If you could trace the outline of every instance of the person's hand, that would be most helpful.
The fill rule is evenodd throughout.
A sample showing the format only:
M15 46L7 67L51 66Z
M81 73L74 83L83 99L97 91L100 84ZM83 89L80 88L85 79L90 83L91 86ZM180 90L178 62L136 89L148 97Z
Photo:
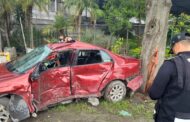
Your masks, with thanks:
M154 51L153 55L151 56L150 61L148 65L148 69L147 80L145 87L145 92L146 94L152 85L153 81L155 77L155 73L157 65L159 60L158 59L158 49L157 47Z

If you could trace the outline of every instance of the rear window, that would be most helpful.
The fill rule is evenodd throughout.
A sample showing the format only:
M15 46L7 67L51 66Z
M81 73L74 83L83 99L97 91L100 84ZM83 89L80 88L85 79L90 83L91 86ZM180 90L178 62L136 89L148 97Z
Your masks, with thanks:
M103 62L102 59L101 54L99 50L80 50L77 57L77 65L84 65L89 64L102 63Z
M106 52L102 51L100 51L103 62L111 62L112 60L112 59Z

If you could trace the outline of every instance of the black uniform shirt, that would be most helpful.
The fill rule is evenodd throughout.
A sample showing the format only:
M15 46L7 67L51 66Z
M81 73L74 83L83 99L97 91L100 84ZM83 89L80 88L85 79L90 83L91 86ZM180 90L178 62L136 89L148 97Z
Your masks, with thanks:
M172 60L166 60L163 64L159 70L157 75L154 80L153 84L150 89L149 92L149 96L154 100L158 100L157 103L156 107L157 117L155 120L157 122L174 122L175 113L176 109L176 100L180 94L182 90L183 89L179 88L177 81L178 81L177 70L175 62L171 59ZM183 54L188 55L190 56L190 52L183 52L179 54Z

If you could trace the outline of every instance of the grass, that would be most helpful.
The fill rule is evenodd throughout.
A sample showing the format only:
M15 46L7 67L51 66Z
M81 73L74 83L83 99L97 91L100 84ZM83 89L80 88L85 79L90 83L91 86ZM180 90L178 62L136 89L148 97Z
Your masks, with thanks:
M133 118L144 118L149 120L152 118L153 112L154 102L153 102L149 100L147 101L135 102L135 100L131 99L128 98L128 99L121 101L122 102L112 103L104 100L100 100L100 104L98 107L94 107L88 104L87 101L82 100L78 102L73 103L65 105L60 105L54 108L53 111L64 112L74 111L77 114L82 112L85 113L93 114L97 113L101 114L103 113L107 113L113 115L122 116L118 113L121 111L125 111L131 114Z
M82 112L91 113L96 113L97 112L96 108L95 108L91 106L86 102L82 101L81 101L77 103L73 103L65 105L59 105L53 109L54 111L63 112L69 111L72 110L78 113L80 113L82 110Z
M120 102L114 103L109 102L105 101L102 101L101 104L102 108L103 108L109 112L116 115L119 115L120 110L121 111L125 111L131 114L134 118L138 118L143 117L147 119L151 119L153 114L153 108L154 104L153 102L141 103L132 103L134 102L127 100L125 100Z

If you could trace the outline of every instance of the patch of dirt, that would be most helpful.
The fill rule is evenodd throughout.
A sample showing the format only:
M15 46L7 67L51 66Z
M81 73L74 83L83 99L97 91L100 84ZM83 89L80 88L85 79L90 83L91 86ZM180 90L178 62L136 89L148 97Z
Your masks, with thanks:
M70 109L66 109L65 111L58 111L54 110L54 108L38 113L38 117L36 118L30 118L26 120L22 121L25 122L153 122L153 120L148 120L143 117L143 115L137 118L131 117L125 117L117 115L114 114L107 111L101 106L102 107L97 107L93 108L96 110L93 112L89 112L84 110L80 111L75 110L75 108L74 107ZM137 94L131 99L134 101L135 101L140 104L144 99L143 100L141 99L142 95ZM70 104L74 104L76 103L72 103Z
M37 118L30 118L22 122L148 122L149 120L148 121L142 117L143 118L136 118L138 119L122 117L108 113L96 113L90 114L85 112L77 113L77 115L74 111L60 112L50 111L40 112ZM150 120L150 122L154 122L152 121Z

